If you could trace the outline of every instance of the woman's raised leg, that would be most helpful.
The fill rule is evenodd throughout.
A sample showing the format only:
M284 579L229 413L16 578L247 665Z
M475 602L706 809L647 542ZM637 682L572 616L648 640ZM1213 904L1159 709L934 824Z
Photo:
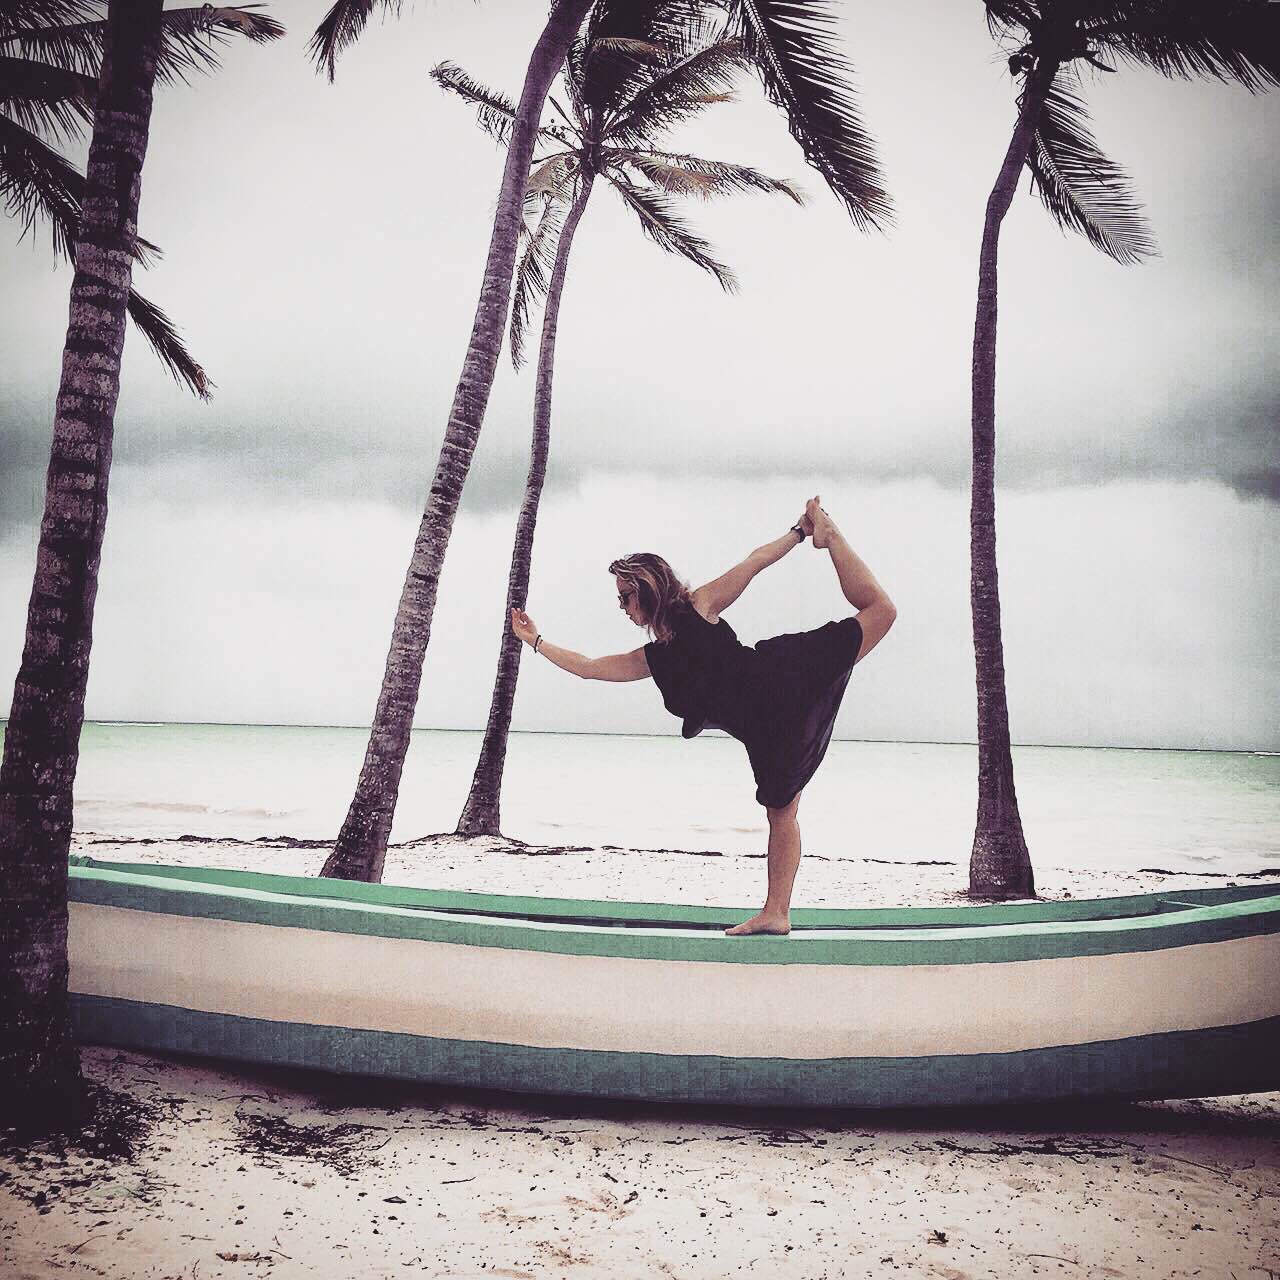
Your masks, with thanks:
M761 934L783 935L790 932L789 909L793 886L801 855L801 837L797 817L800 793L784 808L766 808L769 824L768 855L767 859L768 887L766 901L760 913L748 920L725 931L730 936Z
M853 550L829 516L821 507L819 497L814 497L806 505L806 516L813 526L813 546L829 552L845 599L859 611L857 615L863 634L858 659L862 658L884 637L896 618L896 608L867 566Z

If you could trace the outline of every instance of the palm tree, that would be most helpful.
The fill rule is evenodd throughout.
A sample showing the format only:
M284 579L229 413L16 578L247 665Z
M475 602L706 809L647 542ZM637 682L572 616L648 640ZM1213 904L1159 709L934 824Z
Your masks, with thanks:
M101 0L0 0L0 174L0 195L9 214L18 218L26 235L40 219L49 222L54 250L72 261L86 180L63 152L65 145L79 140L92 123L106 28ZM190 7L163 12L161 42L156 61L156 80L164 85L218 66L216 48L237 33L257 42L277 37L283 28L250 5L226 8ZM206 400L212 383L185 347L168 316L131 288L128 297L128 314L175 378ZM160 254L158 248L138 236L134 245L135 261L144 266Z
M639 219L641 230L666 251L680 254L714 276L727 292L737 287L732 273L712 256L709 246L678 219L673 198L754 190L785 194L802 203L794 186L747 167L660 150L663 135L675 124L727 98L732 75L746 60L740 39L708 40L709 30L697 23L683 47L672 48L635 41L578 38L571 46L562 78L567 106L550 99L563 122L539 131L549 150L533 167L526 200L538 216L517 267L510 330L510 353L517 369L524 361L524 333L539 299L545 297L535 388L533 443L525 493L519 513L502 622L499 661L482 748L456 832L461 835L499 834L501 785L522 646L509 626L510 610L525 608L535 529L549 450L554 357L561 297L574 236L597 178L609 184ZM508 138L515 108L501 95L475 83L457 67L445 63L432 72L439 84L477 106L480 126L503 143Z
M40 538L24 648L0 763L0 1108L0 1112L28 1123L50 1123L78 1108L82 1099L78 1060L70 1035L67 983L67 865L72 823L72 797L90 654L97 576L106 517L113 428L133 263L137 257L137 214L154 85L165 52L162 0L111 0L105 25L92 33L101 57L86 177L76 196L76 221L70 251L75 266ZM60 19L77 6L47 0L42 9ZM282 33L273 22L265 39Z
M1157 251L1125 172L1102 153L1091 133L1080 75L1081 62L1110 73L1118 62L1149 68L1176 79L1206 76L1237 81L1254 92L1276 83L1280 66L1280 5L1250 0L985 0L989 28L1010 49L1009 68L1021 85L1011 141L987 203L981 250L972 368L971 606L976 663L979 753L979 799L970 868L970 893L996 899L1033 895L1034 879L1016 801L1006 698L996 560L994 487L997 258L1000 229L1024 166L1044 205L1063 228L1081 233L1097 248L1123 264L1140 262Z
M740 39L770 98L786 111L791 129L809 163L818 169L861 229L885 223L890 209L849 84L849 70L834 41L836 6L829 0L594 0L556 0L531 59L511 132L480 299L463 369L399 603L381 690L355 794L322 876L380 880L418 695L443 560L489 398L507 315L525 185L545 97L589 8L586 48L602 40L662 44L668 36L678 41L691 22L724 19L728 35ZM332 75L337 54L358 37L375 6L398 11L396 0L338 0L316 33L312 46L319 63Z

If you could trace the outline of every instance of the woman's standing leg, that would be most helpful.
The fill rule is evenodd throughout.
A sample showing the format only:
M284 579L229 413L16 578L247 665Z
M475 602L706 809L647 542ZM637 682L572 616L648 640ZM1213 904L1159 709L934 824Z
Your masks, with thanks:
M787 806L780 808L765 807L769 823L768 854L767 858L768 886L766 901L760 913L748 920L725 931L732 936L756 934L787 934L790 930L789 910L793 886L801 855L801 837L797 817L800 793Z

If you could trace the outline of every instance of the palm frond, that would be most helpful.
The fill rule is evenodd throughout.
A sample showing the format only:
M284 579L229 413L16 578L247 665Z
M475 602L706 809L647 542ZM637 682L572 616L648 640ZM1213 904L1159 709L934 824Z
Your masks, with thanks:
M183 343L172 321L156 306L144 298L134 290L130 288L127 305L129 317L144 336L179 385L184 384L202 400L209 401L214 384Z
M697 173L685 167L670 163L647 152L618 150L605 152L605 159L624 166L629 166L648 182L673 196L708 199L715 194L715 182L706 175Z
M101 59L103 34L102 7L96 0L53 0L32 4L24 1L20 3L0 5L0 49L27 57L37 57L49 64L96 76Z
M836 8L829 0L731 0L732 29L741 35L770 99L786 112L791 132L809 161L844 204L855 224L863 229L880 228L891 220L891 206L879 173L872 142L862 122L852 86L852 71L836 41Z
M162 41L156 69L157 79L164 83L186 80L189 73L214 71L219 67L218 50L238 36L255 43L263 43L280 38L286 33L283 25L268 15L256 11L263 7L255 3L235 6L202 6L166 10L162 16Z
M24 236L41 217L50 224L55 251L73 263L86 180L60 153L11 121L0 116L0 201L22 221ZM169 318L158 308L131 290L128 305L129 316L148 339L172 375L202 398L207 400L212 383L182 342ZM160 254L158 247L139 237L134 244L134 258L144 266Z
M714 257L710 244L698 236L682 221L664 194L620 179L606 172L605 177L639 218L643 232L664 250L681 255L713 275L726 292L736 292L738 285L732 271Z
M589 15L583 39L588 48L601 41L632 40L682 51L709 43L708 31L712 24L708 16L708 0L596 0ZM696 40L696 46L686 44L691 39ZM712 6L721 0L711 0Z
M358 39L374 9L379 6L397 16L402 8L402 0L337 0L315 31L308 45L308 50L318 69L326 72L330 83L335 79L337 57Z
M254 12L260 4L225 7L191 7L167 10L162 14L162 39L155 76L164 85L186 80L191 73L215 71L219 65L218 50L238 34L258 44L284 35L284 27L270 16ZM19 27L0 38L0 45L13 48L23 55L68 70L96 77L100 69L107 23L99 20ZM87 6L77 6L77 13L85 13Z
M1026 34L1039 20L1040 15L1036 4L1031 0L985 0L986 19L989 31L994 38L1003 38L1016 33Z
M604 36L587 46L580 64L567 68L572 73L565 78L582 115L593 109L602 116L613 110L652 75L652 69L669 63L676 53L668 46L649 40L617 36Z
M525 338L531 321L548 290L560 235L570 206L570 200L547 197L541 201L541 211L516 267L509 330L510 351L514 367L518 369L525 363Z
M599 37L588 51L588 66L592 58L619 55L625 56L634 62L666 63L672 59L673 51L666 46L650 40L619 36Z
M135 236L133 248L133 258L139 265L145 269L155 265L164 255L163 250L156 244L139 236Z
M602 117L614 113L652 78L652 68L662 60L641 51L645 48L669 50L671 56L682 57L716 41L724 24L709 17L709 12L720 0L626 0L596 0L588 19L578 57L569 61L567 70L583 103L583 114L590 110Z
M1158 254L1158 248L1126 172L1102 153L1090 130L1085 102L1063 84L1061 76L1050 86L1027 161L1037 193L1059 225L1084 235L1091 243L1118 262L1131 265Z
M476 108L477 121L481 128L499 143L505 145L509 142L512 128L517 117L517 106L503 95L488 88L472 78L460 67L450 62L441 62L431 72L431 77L444 89L462 98Z
M565 152L549 156L535 165L526 181L525 200L536 206L537 202L545 198L565 198L566 190L572 185L581 163L577 154Z
M79 72L24 58L0 56L0 108L20 126L33 132L69 139L80 134L84 126L91 123L97 95L97 79Z
M259 2L241 5L227 6L203 6L191 10L205 31L222 31L243 37L253 43L265 43L282 37L286 33L282 23L264 13L255 12L265 6ZM173 30L177 17L189 11L184 10L167 10L164 15L166 29Z
M4 43L17 30L32 27L44 27L84 21L95 16L96 8L94 0L5 0L0 5L0 43Z
M60 153L10 119L0 115L0 197L9 213L21 222L23 236L33 231L38 220L49 222L55 251L70 260L73 255L85 185L85 179Z
M1239 83L1254 93L1280 84L1280 5L1266 0L1127 0L1101 6L1102 13L1080 24L1092 43L1131 63L1149 67L1170 78L1190 79L1205 76Z
M804 204L804 193L793 184L785 180L773 178L747 166L709 160L694 156L646 149L605 151L606 160L615 157L618 163L631 164L651 182L675 194L688 194L706 197L752 191L787 195L798 204ZM688 185L685 192L679 190L682 184Z
M588 107L583 97L582 89L589 50L584 36L580 33L570 43L561 72L560 80L567 92L574 116L586 127L588 117Z
M50 27L21 28L0 39L0 45L25 57L37 59L47 64L82 73L96 76L100 68L106 24L95 21Z
M69 261L73 261L86 183L85 178L64 156L27 130L0 115L0 202L23 223L22 237L33 230L36 220L43 219L50 224L54 250ZM141 237L134 237L133 256L140 266L149 267L164 255L160 247Z
M622 146L642 146L655 134L670 128L696 114L712 102L724 101L735 77L748 62L743 42L735 39L725 39L695 51L662 70L632 96L620 104L617 113L606 122L604 133L606 140Z

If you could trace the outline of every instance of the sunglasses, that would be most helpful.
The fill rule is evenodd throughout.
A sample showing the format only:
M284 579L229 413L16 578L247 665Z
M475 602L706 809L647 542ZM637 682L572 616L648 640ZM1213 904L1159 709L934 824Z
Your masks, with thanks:
M630 600L633 596L635 592L629 591L619 592L618 597L619 604L625 608Z

